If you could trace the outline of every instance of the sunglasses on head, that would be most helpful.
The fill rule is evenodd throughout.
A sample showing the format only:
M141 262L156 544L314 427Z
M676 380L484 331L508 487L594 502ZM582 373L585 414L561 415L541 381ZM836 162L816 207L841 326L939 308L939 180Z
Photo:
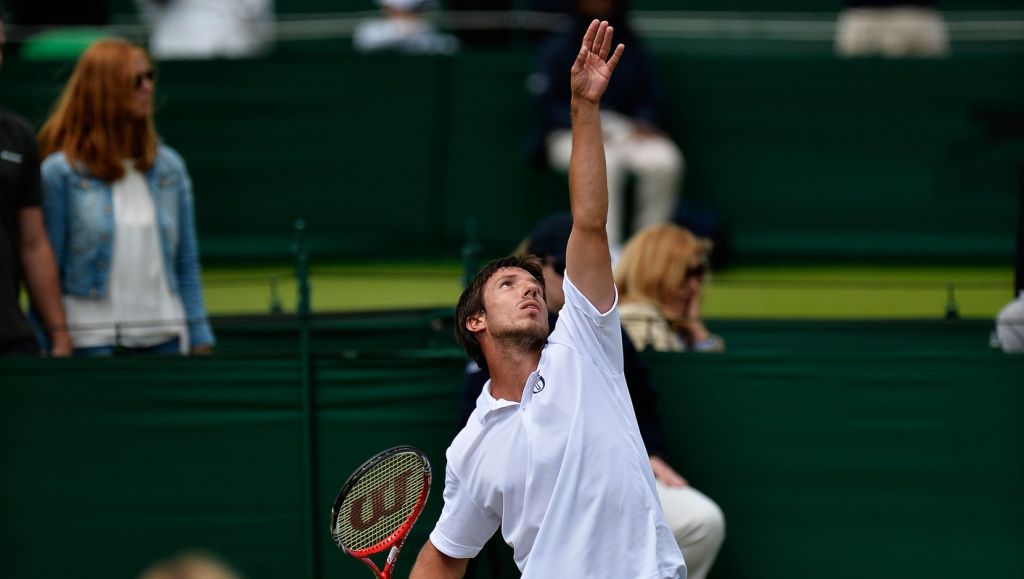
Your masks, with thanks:
M134 88L139 89L142 87L145 80L149 80L151 83L155 83L157 75L155 69L149 69L145 71L136 75L134 79Z

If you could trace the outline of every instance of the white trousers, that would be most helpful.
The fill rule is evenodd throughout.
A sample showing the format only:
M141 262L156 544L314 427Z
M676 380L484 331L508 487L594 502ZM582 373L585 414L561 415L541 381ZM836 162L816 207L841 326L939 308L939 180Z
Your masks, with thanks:
M896 58L903 57L942 57L951 52L947 28L940 12L932 8L920 7L896 7L892 8L851 8L842 11L837 22L835 42L837 54L846 57L879 56Z
M609 245L615 250L624 244L624 196L627 176L632 173L637 179L636 193L637 201L634 221L630 234L641 229L670 221L676 206L679 186L684 166L684 159L678 147L669 139L659 136L637 137L634 122L625 116L602 110L602 125L604 138L609 198L608 227ZM553 168L562 171L568 170L572 149L572 131L567 129L551 132L546 142L549 161Z
M657 490L666 521L672 531L683 554L687 569L687 579L704 579L714 563L725 536L725 522L723 513L717 504L705 495L690 486L678 487L670 487L657 483Z

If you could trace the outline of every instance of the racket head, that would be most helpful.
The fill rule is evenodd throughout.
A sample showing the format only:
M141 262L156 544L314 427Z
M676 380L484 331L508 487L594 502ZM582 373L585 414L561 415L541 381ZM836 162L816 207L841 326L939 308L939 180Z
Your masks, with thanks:
M369 459L350 476L339 492L331 511L331 536L336 545L352 556L362 558L381 552L401 542L417 520L426 502L431 482L431 470L429 461L423 452L411 446L399 446L384 451Z

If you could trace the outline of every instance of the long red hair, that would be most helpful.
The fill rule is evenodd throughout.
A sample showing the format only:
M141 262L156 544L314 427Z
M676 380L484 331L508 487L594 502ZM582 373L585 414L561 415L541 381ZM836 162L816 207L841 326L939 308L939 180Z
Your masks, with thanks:
M123 159L133 159L138 170L145 171L153 167L157 149L157 135L151 114L141 119L131 115L128 110L128 104L135 90L135 80L132 65L135 55L142 55L149 62L149 58L143 48L122 39L102 39L92 44L79 58L72 75L55 105L52 114L42 127L38 136L41 154L45 156L59 151L64 152L70 162L84 164L91 174L102 180L113 181L124 176Z

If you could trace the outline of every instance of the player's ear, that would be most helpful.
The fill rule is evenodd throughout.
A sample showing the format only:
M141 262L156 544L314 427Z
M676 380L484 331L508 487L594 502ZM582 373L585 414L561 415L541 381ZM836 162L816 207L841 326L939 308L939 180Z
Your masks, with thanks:
M466 329L473 333L477 333L486 329L486 313L482 311L467 318L465 324Z

